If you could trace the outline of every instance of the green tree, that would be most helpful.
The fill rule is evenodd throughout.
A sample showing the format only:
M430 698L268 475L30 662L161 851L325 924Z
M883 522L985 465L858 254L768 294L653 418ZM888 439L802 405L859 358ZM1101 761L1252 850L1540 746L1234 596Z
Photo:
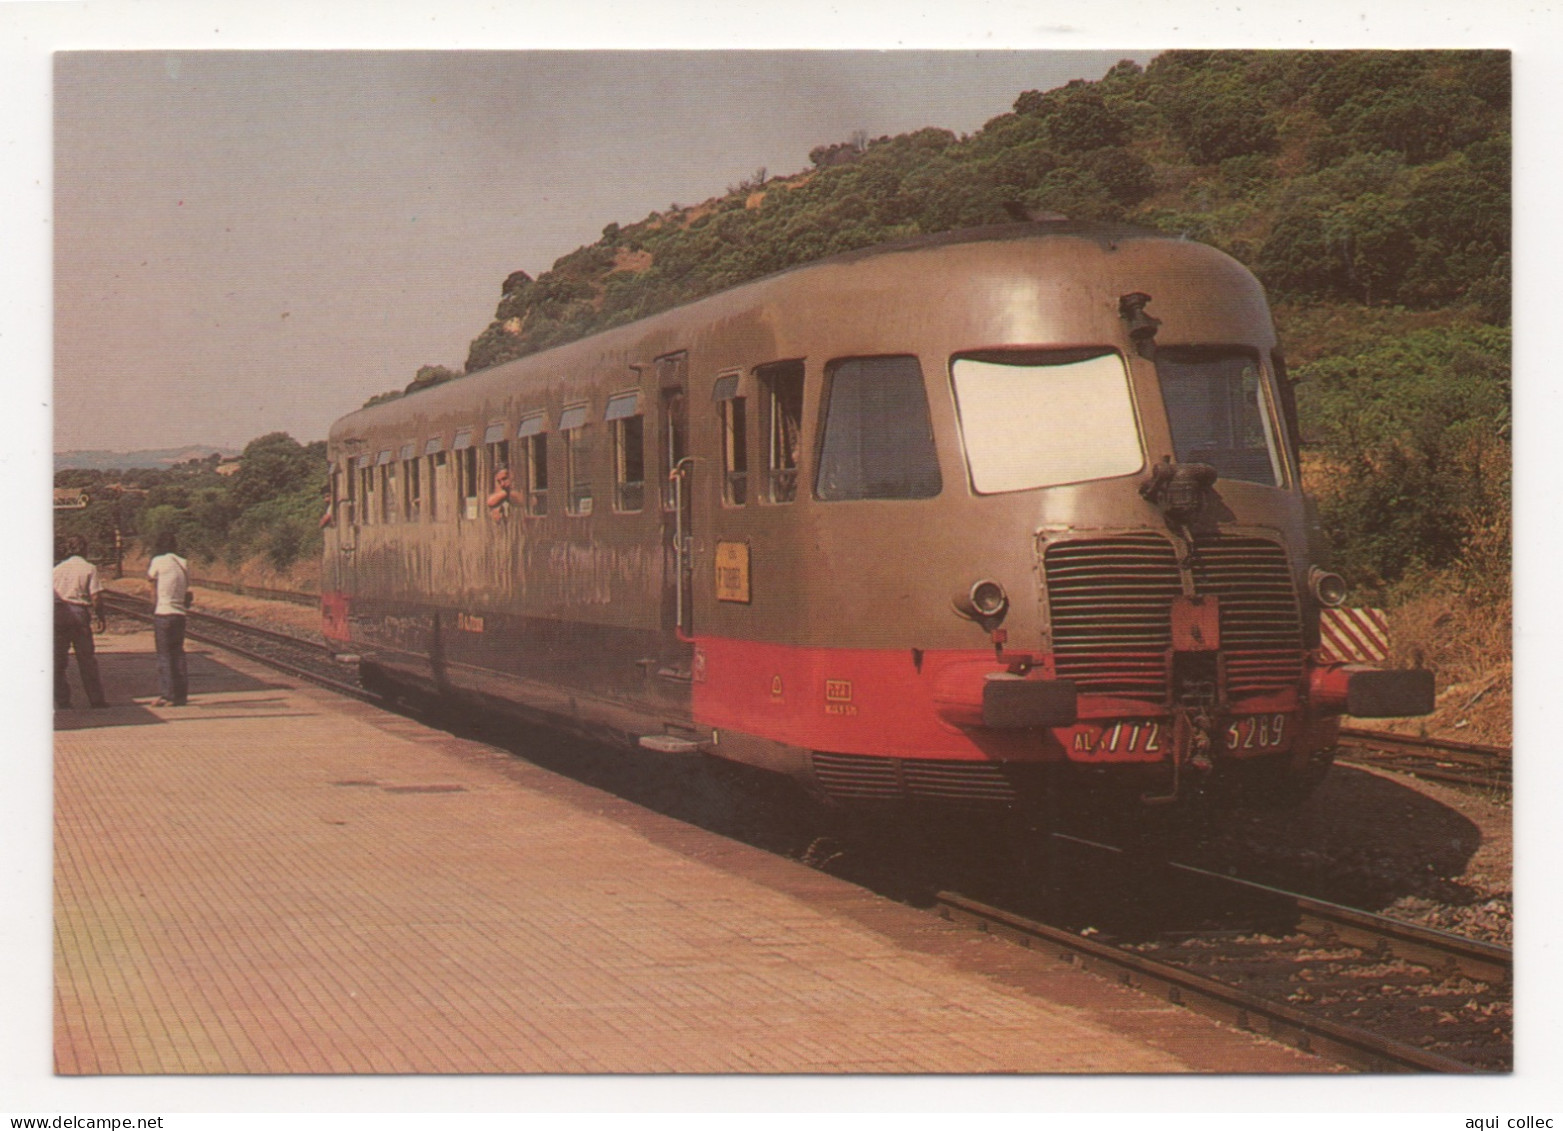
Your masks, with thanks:
M260 503L305 489L318 492L325 483L326 470L323 462L285 432L274 432L253 440L243 450L239 470L232 478L233 497L238 506L247 509Z
M1374 589L1399 580L1414 570L1459 566L1491 583L1507 584L1510 497L1510 334L1505 328L1486 326L1429 329L1371 344L1353 353L1321 360L1299 368L1299 406L1307 433L1320 439L1338 476L1321 498L1321 519L1343 572L1354 582Z

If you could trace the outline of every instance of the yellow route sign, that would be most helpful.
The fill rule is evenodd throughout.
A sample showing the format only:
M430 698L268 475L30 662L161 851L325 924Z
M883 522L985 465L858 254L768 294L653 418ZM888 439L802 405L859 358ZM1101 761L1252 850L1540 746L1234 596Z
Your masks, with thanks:
M715 594L718 601L734 602L747 604L751 601L749 545L742 542L717 542L715 549Z

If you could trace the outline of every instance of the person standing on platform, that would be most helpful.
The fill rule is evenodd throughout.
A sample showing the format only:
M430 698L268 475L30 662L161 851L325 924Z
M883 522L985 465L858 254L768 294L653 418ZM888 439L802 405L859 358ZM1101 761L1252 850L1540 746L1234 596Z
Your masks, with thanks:
M157 707L185 705L188 697L188 673L184 646L190 586L188 561L177 554L177 540L170 530L157 535L147 575L152 587L153 620L161 695L150 705Z
M64 545L66 557L55 566L53 572L54 607L54 701L56 709L70 708L71 694L67 673L70 651L75 650L80 677L91 706L98 709L106 705L95 653L93 632L106 629L101 601L102 585L95 566L84 558L85 540L74 536L66 539Z

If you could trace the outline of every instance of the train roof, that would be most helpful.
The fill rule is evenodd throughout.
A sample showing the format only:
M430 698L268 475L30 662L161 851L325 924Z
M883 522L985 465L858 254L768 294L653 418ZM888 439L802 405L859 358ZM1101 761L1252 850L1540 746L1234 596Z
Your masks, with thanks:
M1106 246L1135 239L1178 240L1184 238L1133 225L1074 220L1061 218L967 228L916 236L841 253L789 267L754 281L786 274L806 268L832 263L849 263L881 255L964 244L1064 236L1087 238Z
M799 263L735 285L591 334L413 391L371 407L361 408L340 418L331 430L365 413L395 412L408 398L434 392L558 350L567 349L603 334L621 333L648 322L751 288L767 285L791 275L830 266L844 266L889 256L960 246L1057 238L1089 239L1107 250L1128 241L1163 241L1204 247L1185 237L1127 224L1076 220L1063 217L1051 218L959 229L904 238Z

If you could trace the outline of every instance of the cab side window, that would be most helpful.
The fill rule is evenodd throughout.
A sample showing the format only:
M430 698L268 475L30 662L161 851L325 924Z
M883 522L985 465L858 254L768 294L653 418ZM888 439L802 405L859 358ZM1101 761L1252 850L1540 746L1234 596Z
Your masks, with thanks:
M766 463L765 500L772 503L790 503L796 500L798 475L801 462L804 385L804 366L802 360L761 367L757 372L761 389L765 418L763 424L766 436Z
M814 493L821 500L904 499L930 498L941 493L942 485L922 371L915 356L846 358L827 365L824 421Z
M728 374L717 379L712 398L716 401L722 432L723 470L723 500L728 506L743 506L748 500L748 435L746 397L738 396L739 378L738 374Z

